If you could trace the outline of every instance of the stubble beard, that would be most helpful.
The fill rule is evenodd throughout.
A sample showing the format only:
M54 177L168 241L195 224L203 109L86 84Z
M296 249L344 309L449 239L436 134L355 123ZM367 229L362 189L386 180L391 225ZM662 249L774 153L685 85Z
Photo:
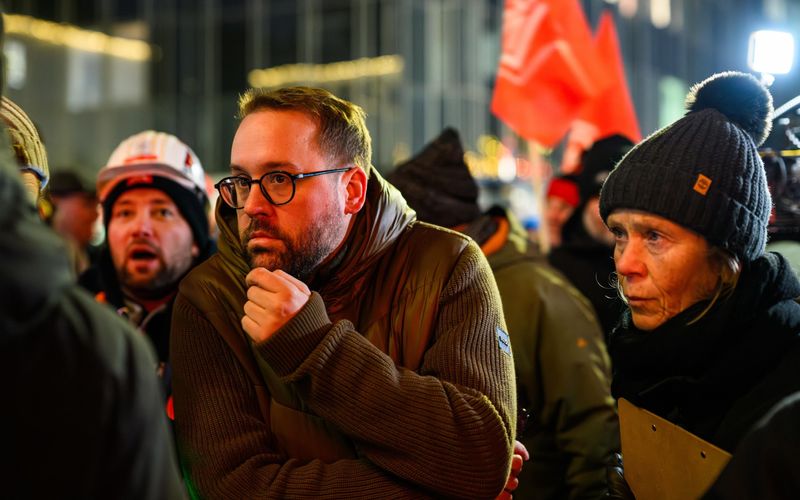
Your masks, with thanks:
M173 292L177 287L178 283L191 267L192 258L188 258L189 262L182 261L173 266L167 266L163 256L158 253L157 258L159 264L151 279L142 280L136 278L134 274L129 271L127 265L117 270L117 274L120 285L125 292L132 297L151 300L162 298Z
M343 238L342 221L332 212L328 212L325 217L316 221L308 228L295 236L290 235L272 226L268 222L256 218L252 218L242 238L245 245L250 268L263 267L271 271L281 270L306 283L317 270L322 262L326 260L337 247ZM283 249L252 247L248 244L254 231L266 232L273 239L280 240L283 244Z

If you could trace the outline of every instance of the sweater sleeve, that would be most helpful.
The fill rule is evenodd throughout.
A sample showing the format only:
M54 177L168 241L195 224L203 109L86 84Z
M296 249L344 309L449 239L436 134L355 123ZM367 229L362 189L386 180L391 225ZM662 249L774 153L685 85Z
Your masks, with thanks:
M196 498L367 498L425 498L429 495L381 469L367 459L352 459L326 463L319 460L304 462L282 456L271 444L269 424L264 422L253 384L226 343L200 311L180 293L174 305L171 346L175 419L181 463L190 493Z
M508 476L513 449L516 409L513 363L504 324L498 291L489 266L476 244L470 243L462 253L439 299L439 312L432 343L418 372L396 366L392 359L373 345L346 320L330 325L321 296L316 294L294 318L268 340L255 346L257 353L285 382L294 384L302 398L315 414L333 423L356 444L358 452L382 469L441 495L474 498L492 498L501 492Z

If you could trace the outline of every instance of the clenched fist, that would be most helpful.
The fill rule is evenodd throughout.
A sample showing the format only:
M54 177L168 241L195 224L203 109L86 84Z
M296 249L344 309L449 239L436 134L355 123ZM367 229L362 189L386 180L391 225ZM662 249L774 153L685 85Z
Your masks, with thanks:
M255 268L246 275L246 283L248 287L247 296L248 300L244 306L244 316L241 321L243 328L253 341L262 342L266 340L290 320L306 303L310 296L310 291L304 283L281 270L272 272L264 268Z

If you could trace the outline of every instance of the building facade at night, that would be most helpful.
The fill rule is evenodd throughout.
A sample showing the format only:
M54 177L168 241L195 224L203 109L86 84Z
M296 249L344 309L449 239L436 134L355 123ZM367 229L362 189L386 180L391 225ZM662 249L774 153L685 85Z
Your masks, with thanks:
M27 110L45 137L52 166L76 165L92 176L120 140L147 127L172 132L194 147L209 172L225 172L235 121L236 96L250 85L276 86L295 84L320 85L365 107L374 143L374 164L383 171L416 151L448 125L459 128L467 149L476 150L482 136L514 137L489 111L500 46L503 6L502 0L209 0L194 2L181 0L19 0L6 2L6 55L8 62L7 94ZM779 22L800 18L800 5L786 0L713 0L583 0L582 5L592 28L605 8L614 12L629 84L643 135L677 118L688 86L719 70L746 70L748 34L753 30L776 25L800 34L800 20L794 26ZM777 105L790 98L799 80L791 74L772 85Z

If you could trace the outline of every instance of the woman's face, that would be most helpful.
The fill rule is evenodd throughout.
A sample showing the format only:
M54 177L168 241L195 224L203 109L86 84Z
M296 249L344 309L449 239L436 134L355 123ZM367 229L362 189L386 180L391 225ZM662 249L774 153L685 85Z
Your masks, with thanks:
M652 330L699 301L710 298L716 289L721 271L712 264L709 257L710 247L703 237L662 217L637 210L620 209L614 211L608 218L608 225L615 237L614 260L622 290L630 308L634 325L641 330Z

